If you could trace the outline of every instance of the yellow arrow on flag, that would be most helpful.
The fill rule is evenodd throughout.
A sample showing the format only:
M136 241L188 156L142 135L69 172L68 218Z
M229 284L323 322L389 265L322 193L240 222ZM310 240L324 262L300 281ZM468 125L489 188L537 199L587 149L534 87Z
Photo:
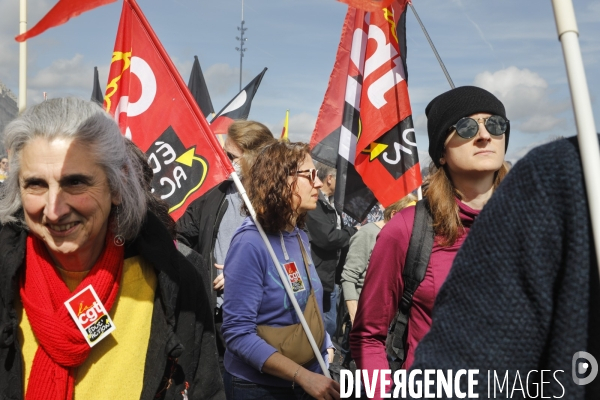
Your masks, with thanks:
M202 176L199 183L186 194L181 202L173 206L169 209L169 213L170 213L182 206L190 195L200 188L204 181L207 175L208 169L208 165L204 159L195 155L195 146L189 149L175 160L177 162L187 166L191 168L194 160L198 161L202 164L203 168Z
M370 154L370 159L368 160L372 161L376 158L384 151L389 147L389 145L381 143L372 142L369 147L363 150L362 152L365 153Z

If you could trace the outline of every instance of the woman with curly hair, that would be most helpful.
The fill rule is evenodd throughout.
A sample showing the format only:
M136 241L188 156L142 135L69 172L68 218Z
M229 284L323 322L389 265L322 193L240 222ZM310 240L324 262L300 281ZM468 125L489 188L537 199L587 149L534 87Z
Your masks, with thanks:
M234 235L225 262L224 272L229 294L224 300L222 333L226 341L225 380L227 399L291 399L296 398L339 399L339 384L322 375L322 371L310 349L301 354L304 362L286 352L276 343L284 334L276 335L275 342L265 334L265 330L288 328L300 322L283 285L278 272L253 220L248 217ZM251 203L279 262L284 268L295 298L305 316L312 309L318 317L318 324L308 323L324 358L328 348L333 346L323 327L322 312L322 287L310 256L309 242L304 230L306 212L315 208L321 183L309 153L308 144L277 142L264 147L252 165L242 165L242 170Z

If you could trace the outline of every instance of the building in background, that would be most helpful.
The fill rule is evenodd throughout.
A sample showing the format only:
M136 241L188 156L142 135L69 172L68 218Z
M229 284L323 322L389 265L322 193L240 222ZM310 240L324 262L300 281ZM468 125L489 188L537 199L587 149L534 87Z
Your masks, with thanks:
M15 95L0 81L0 155L5 153L3 142L3 135L4 129L8 123L16 117L18 113L17 99Z

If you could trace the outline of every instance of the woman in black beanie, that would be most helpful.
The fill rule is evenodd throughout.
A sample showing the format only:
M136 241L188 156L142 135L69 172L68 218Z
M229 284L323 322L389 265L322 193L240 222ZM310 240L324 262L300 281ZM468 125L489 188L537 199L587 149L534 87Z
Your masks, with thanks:
M466 86L453 89L438 96L430 102L426 109L428 119L429 153L432 159L429 186L425 194L433 222L435 237L429 260L425 276L414 294L409 315L404 357L402 367L408 369L412 363L416 346L428 331L431 323L431 313L436 295L449 272L454 258L465 239L474 220L508 171L504 160L510 129L503 104L492 94L481 88ZM409 207L396 214L380 233L371 256L351 336L351 349L358 368L368 370L371 377L374 370L389 369L385 345L388 329L396 313L404 291L404 280L402 275L415 217L415 207Z

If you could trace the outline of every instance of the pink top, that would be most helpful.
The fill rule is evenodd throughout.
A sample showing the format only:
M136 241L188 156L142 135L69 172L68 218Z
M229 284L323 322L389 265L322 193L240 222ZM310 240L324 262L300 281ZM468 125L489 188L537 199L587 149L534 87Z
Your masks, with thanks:
M385 348L385 343L389 326L397 311L404 286L402 273L411 235L416 208L412 206L405 209L395 215L384 227L379 234L377 241L371 256L359 302L354 325L351 334L351 351L358 368L368 370L371 378L374 369L389 369ZM402 368L409 369L414 359L414 352L417 345L430 328L433 305L438 292L449 272L456 253L464 241L475 218L480 213L457 200L461 218L465 231L451 247L440 247L439 236L435 238L431 256L425 276L415 293L408 323L407 344L407 358ZM379 378L376 382L375 398L380 399Z

